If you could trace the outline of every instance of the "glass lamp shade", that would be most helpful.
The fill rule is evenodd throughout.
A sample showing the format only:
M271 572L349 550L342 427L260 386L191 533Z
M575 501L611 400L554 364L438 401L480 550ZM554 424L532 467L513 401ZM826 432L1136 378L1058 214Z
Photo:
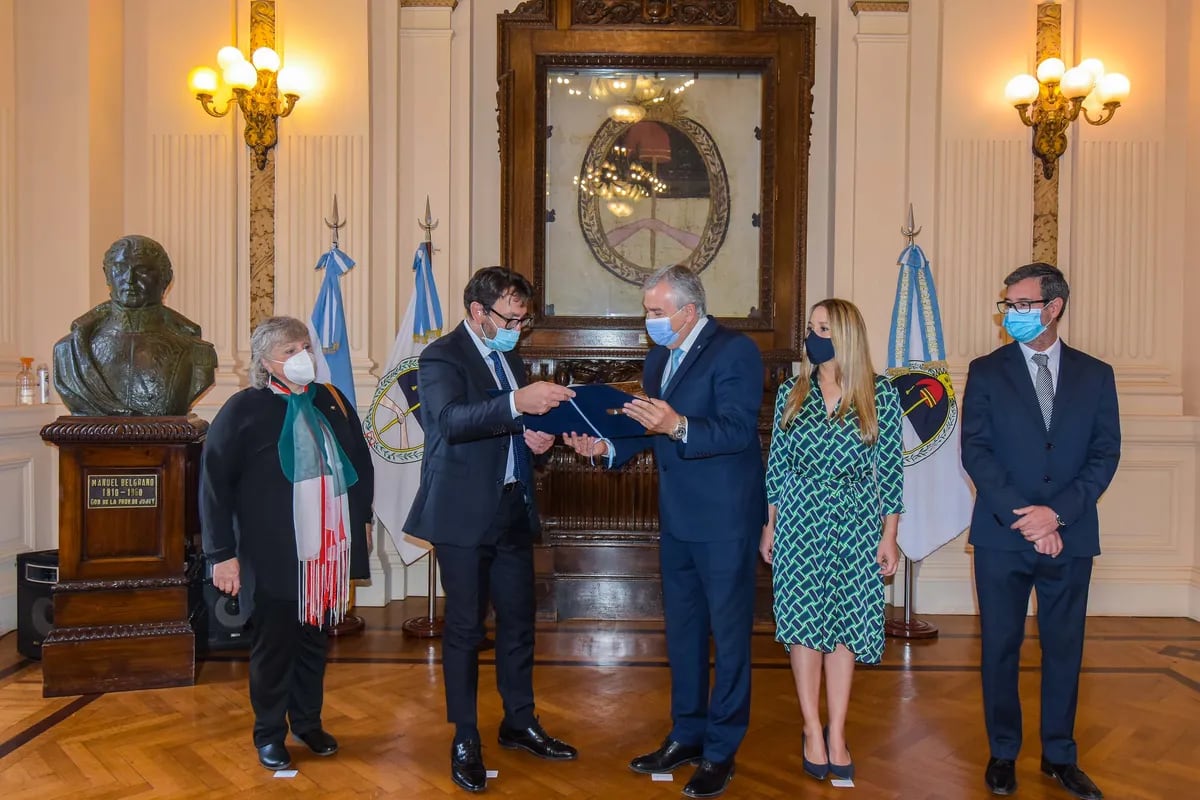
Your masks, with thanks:
M1082 67L1075 67L1068 70L1063 74L1060 86L1062 94L1070 99L1086 97L1092 90L1095 84L1095 78L1089 70Z
M1100 78L1104 75L1105 69L1103 63L1100 59L1092 58L1082 60L1077 67L1088 70L1092 74L1094 81L1098 82Z
M1061 80L1066 69L1065 64L1061 59L1052 57L1044 60L1038 64L1036 72L1037 80L1044 84L1056 83Z
M257 84L258 76L253 65L243 60L230 65L224 72L224 81L232 87L239 89L251 89Z
M215 94L218 84L218 77L216 71L208 67L197 67L190 72L188 81L191 92L195 95L206 94L211 95Z
M241 50L235 46L230 45L220 49L217 54L217 61L218 65L222 71L226 70L233 64L245 60Z
M612 200L606 203L608 211L618 218L625 218L630 216L633 212L633 208L631 204L623 200Z
M1024 74L1013 77L1008 83L1005 90L1006 101L1015 106L1031 104L1039 95L1040 87L1037 79L1030 75Z
M266 47L262 47L257 49L253 52L251 61L255 69L260 70L265 70L271 72L278 72L281 64L281 58L272 48Z
M1118 73L1108 73L1101 78L1097 87L1097 95L1101 103L1123 103L1129 96L1131 88L1129 79L1125 75Z
M629 103L618 103L608 108L607 112L609 117L617 122L624 123L636 123L642 120L645 116L645 110L641 106Z
M277 77L277 84L279 91L283 94L292 94L302 96L309 87L307 74L300 67L288 66L280 70Z

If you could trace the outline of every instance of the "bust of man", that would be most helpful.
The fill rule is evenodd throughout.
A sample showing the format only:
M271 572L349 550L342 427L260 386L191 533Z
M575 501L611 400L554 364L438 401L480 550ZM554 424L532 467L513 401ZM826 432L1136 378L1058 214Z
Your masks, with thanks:
M161 303L173 276L172 264L162 245L147 236L131 235L115 241L105 254L103 266L111 298L72 322L70 333L56 343L54 350L54 386L73 415L102 416L185 416L194 402L213 382L217 359L213 345L201 339L201 327Z

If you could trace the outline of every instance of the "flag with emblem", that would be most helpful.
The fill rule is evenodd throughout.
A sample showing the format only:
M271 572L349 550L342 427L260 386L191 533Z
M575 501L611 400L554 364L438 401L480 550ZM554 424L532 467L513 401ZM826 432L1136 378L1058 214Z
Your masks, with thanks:
M903 416L904 508L899 527L899 546L909 559L919 562L960 534L969 526L973 502L969 479L961 466L960 411L946 362L939 308L930 263L920 247L910 242L898 260L900 268L888 347L888 377L898 392Z
M431 245L428 239L418 247L413 262L414 290L363 426L365 434L371 445L375 471L375 516L391 537L404 563L411 564L427 552L429 544L404 533L402 527L419 486L424 440L418 412L420 399L417 383L419 356L429 341L441 335L443 322L441 307L432 272Z

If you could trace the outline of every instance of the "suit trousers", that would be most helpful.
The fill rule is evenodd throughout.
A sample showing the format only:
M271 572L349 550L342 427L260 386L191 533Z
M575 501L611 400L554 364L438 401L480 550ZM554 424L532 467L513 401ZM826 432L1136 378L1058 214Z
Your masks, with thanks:
M1022 718L1019 694L1019 663L1031 590L1036 591L1039 640L1041 647L1041 714L1040 735L1043 755L1053 763L1076 764L1077 749L1073 734L1084 639L1088 593L1093 562L1091 557L1051 557L1028 550L1013 551L975 547L974 568L982 634L981 674L986 725L992 757L1015 760L1022 744Z
M687 745L703 745L703 757L715 763L733 758L747 730L750 710L751 648L758 538L749 537L709 542L680 541L664 530L660 536L660 553L667 646L671 675L671 712L673 727L669 738ZM715 667L711 695L709 690L710 637L715 646Z
M298 600L278 600L257 592L251 617L252 633L249 667L249 688L251 704L255 715L254 742L256 747L284 742L290 724L293 733L301 734L321 727L321 713L323 701L323 681L326 663L327 633L322 629L298 621Z
M506 724L524 729L535 722L532 676L534 653L535 600L532 537L523 489L519 484L504 493L492 528L478 546L437 545L436 550L445 595L442 655L448 721L459 726L477 728L478 648L485 635L485 623L489 600L495 613L496 683L503 702Z

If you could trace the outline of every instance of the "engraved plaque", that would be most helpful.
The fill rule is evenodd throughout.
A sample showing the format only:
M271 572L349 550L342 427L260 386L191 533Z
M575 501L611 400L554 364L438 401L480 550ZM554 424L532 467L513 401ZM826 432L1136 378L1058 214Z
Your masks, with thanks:
M153 508L158 507L158 475L154 473L97 475L88 475L87 493L89 509L108 509Z

